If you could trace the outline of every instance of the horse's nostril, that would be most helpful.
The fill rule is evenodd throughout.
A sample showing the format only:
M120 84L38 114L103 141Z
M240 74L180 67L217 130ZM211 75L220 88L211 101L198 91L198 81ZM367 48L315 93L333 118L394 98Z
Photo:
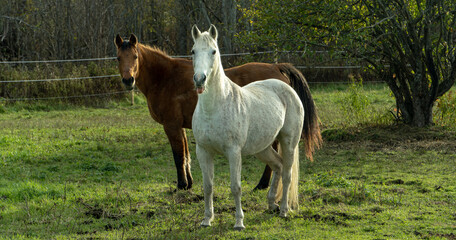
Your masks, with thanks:
M194 82L197 82L198 81L198 77L197 74L194 74L193 78Z
M195 74L193 78L194 82L198 85L202 85L205 81L206 79L206 75L204 74Z
M122 78L122 82L126 87L131 88L133 87L135 81L134 77L132 77L128 79Z

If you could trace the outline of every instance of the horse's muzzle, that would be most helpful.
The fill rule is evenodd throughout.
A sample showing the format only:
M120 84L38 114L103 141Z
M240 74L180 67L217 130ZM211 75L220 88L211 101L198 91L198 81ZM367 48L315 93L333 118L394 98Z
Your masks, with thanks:
M193 78L195 85L196 90L198 94L200 94L204 92L205 88L206 75L203 73L204 74L199 74L195 73L193 77Z
M132 77L127 79L123 78L122 77L122 82L125 86L127 90L132 90L134 85L135 81L134 77Z
M195 73L193 77L194 82L196 87L199 87L204 86L206 79L206 75L204 73L202 74Z

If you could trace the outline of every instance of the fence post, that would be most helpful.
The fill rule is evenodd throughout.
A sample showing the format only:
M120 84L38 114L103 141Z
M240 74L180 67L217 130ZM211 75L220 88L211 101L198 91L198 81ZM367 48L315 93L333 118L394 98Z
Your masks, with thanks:
M134 105L134 89L132 89L131 92L131 105Z

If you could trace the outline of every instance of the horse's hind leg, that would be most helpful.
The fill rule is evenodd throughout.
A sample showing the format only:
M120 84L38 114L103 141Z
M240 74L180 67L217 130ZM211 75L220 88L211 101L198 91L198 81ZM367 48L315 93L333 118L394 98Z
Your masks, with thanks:
M278 209L278 206L276 202L276 197L279 184L279 181L281 177L282 169L282 159L279 154L275 151L274 151L272 147L268 147L268 148L256 154L255 156L263 162L269 165L272 169L274 173L272 179L272 181L270 189L268 193L268 201L269 209L274 211L274 210Z
M256 187L255 186L254 190L259 190L268 188L272 173L272 169L266 164L264 171L260 180ZM274 141L274 142L272 146L277 152L278 146L278 141Z
M283 166L282 173L282 187L283 185L282 193L282 197L280 209L280 217L286 217L289 209L289 199L291 199L293 203L297 204L297 178L295 178L295 182L293 182L293 189L289 189L292 184L292 174L297 174L294 176L298 178L299 169L295 169L295 172L293 173L293 165L299 161L298 156L298 150L299 136L295 136L281 133L279 136L279 141L281 146L282 154L282 162ZM292 196L289 195L291 190ZM296 199L294 198L296 194Z
M282 175L282 187L283 185L282 193L282 197L280 209L280 216L282 217L286 217L287 215L289 206L288 205L288 195L290 187L292 170L292 166L294 157L294 150L291 150L291 153L285 146L285 149L282 149L283 164Z
M164 129L170 143L172 150L176 168L178 181L177 186L178 189L191 189L193 180L190 171L190 155L188 151L187 139L186 138L185 130L179 127L172 125L165 125Z
M255 188L253 189L255 190L259 190L268 188L270 179L271 179L272 169L267 165L266 165L263 173L261 178L260 178L259 182Z

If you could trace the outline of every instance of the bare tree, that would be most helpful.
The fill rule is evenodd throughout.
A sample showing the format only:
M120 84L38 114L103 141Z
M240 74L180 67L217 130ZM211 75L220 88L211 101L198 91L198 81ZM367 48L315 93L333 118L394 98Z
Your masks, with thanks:
M140 41L161 47L173 54L188 54L191 43L190 28L193 24L197 24L202 28L206 28L212 23L218 26L220 31L221 45L225 52L233 52L233 38L236 31L237 11L234 0L177 0L173 1L151 0L101 0L97 1L83 0L46 0L24 1L0 0L0 43L2 58L7 59L35 59L39 58L52 59L58 59L92 57L100 57L114 54L115 50L111 40L118 32L125 37L134 32Z
M437 0L416 1L414 4L404 0L389 1L385 0L363 1L373 23L360 30L367 34L362 38L362 42L367 46L368 51L356 54L369 62L378 75L383 77L392 91L396 99L398 115L404 122L416 126L427 126L433 124L433 117L432 110L436 99L444 94L454 85L456 78L456 34L454 28L456 24L455 1Z

